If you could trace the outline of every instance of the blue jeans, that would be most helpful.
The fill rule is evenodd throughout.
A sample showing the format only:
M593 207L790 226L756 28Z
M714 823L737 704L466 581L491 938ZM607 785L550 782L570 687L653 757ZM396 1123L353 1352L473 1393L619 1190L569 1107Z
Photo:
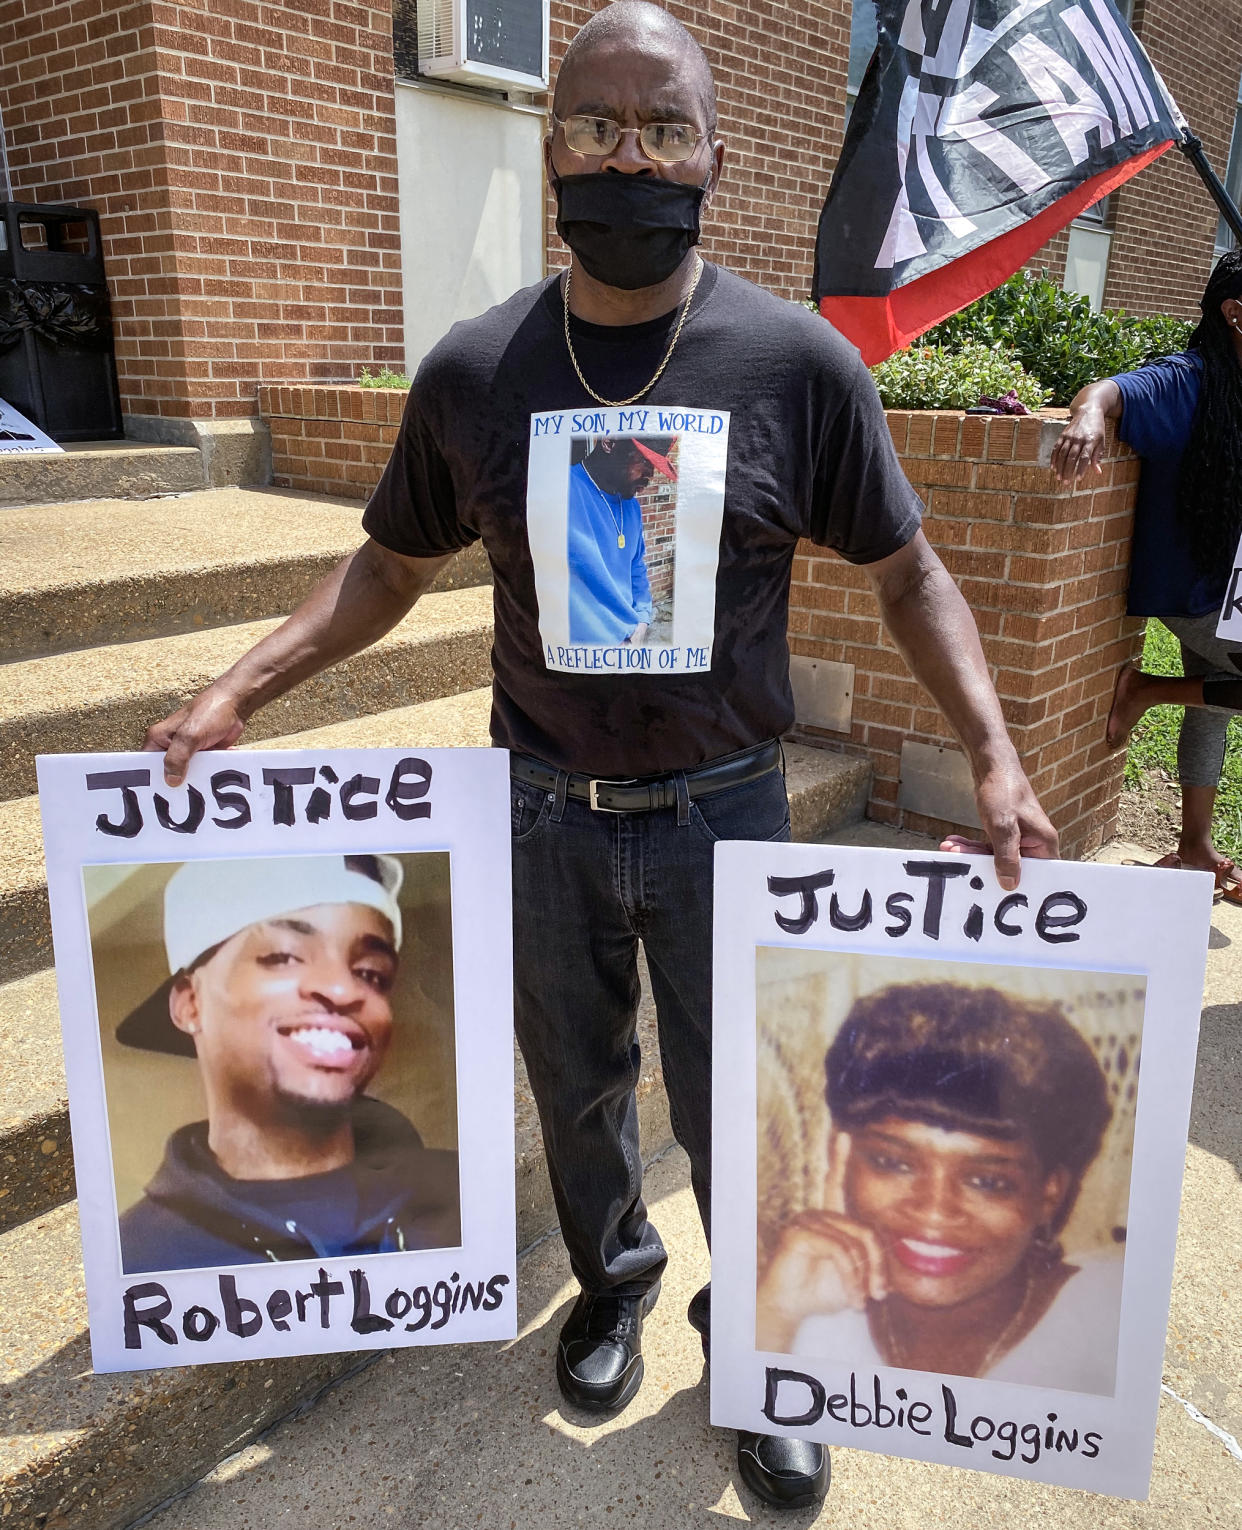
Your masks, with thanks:
M642 1293L657 1281L668 1259L644 1206L635 1087L641 1069L635 1019L639 997L638 942L644 945L656 1007L662 1067L674 1134L687 1153L700 1214L710 1238L712 897L714 844L725 839L788 840L789 812L782 774L775 769L754 781L691 801L680 780L677 808L629 813L598 812L566 795L563 773L551 792L512 780L515 1026L539 1114L559 1220L574 1273L586 1293Z

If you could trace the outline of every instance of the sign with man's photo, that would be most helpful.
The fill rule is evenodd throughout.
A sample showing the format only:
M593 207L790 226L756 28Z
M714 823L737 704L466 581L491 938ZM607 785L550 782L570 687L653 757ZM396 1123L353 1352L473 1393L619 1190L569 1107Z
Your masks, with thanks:
M1002 891L989 858L821 846L725 844L716 854L712 1420L719 1425L781 1433L1132 1497L1144 1497L1150 1472L1211 902L1210 878L1190 878L1155 897L1144 870L1024 860L1020 890Z
M99 1371L513 1336L516 1326L507 756L486 750L238 752L197 756L182 787L165 787L158 754L42 757L39 776L94 1363Z

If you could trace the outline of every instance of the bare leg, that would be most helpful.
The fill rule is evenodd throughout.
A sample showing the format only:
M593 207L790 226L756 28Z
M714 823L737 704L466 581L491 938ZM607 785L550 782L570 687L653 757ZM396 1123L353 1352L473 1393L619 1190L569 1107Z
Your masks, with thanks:
M1202 677L1169 677L1146 674L1132 665L1125 665L1119 673L1106 728L1106 741L1113 750L1124 747L1134 726L1151 706L1163 704L1204 706Z
M1191 869L1214 870L1225 858L1214 847L1211 833L1213 812L1217 791L1215 787L1183 785L1182 790L1182 825L1178 848L1178 854L1183 865Z

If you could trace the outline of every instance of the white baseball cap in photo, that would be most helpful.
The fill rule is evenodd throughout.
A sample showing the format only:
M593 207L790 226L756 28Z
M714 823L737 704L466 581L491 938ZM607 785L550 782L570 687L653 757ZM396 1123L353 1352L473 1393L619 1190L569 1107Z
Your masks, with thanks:
M170 977L117 1026L116 1039L127 1046L185 1056L196 1055L192 1040L171 1023L168 995L177 976L204 955L251 925L320 905L353 903L381 912L392 927L394 945L400 949L403 932L401 911L397 900L404 874L400 861L391 855L367 854L274 857L186 862L171 876L164 890L164 942Z

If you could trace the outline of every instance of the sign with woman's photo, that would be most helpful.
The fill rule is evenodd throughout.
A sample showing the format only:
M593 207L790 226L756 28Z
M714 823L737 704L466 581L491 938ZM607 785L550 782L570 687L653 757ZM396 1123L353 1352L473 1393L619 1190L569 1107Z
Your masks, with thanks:
M710 670L715 623L715 597L729 431L728 412L641 405L633 407L558 411L532 417L528 473L527 524L538 599L541 637L547 669L597 674L682 673Z
M239 752L197 756L183 787L167 789L155 755L42 757L39 776L94 1363L99 1371L513 1336L516 1326L507 757L487 750Z
M1139 1498L1150 1474L1211 902L1207 876L1154 891L1144 870L1026 860L1018 892L1000 889L990 859L818 846L722 844L716 857L712 1418L719 1425L791 1435Z

